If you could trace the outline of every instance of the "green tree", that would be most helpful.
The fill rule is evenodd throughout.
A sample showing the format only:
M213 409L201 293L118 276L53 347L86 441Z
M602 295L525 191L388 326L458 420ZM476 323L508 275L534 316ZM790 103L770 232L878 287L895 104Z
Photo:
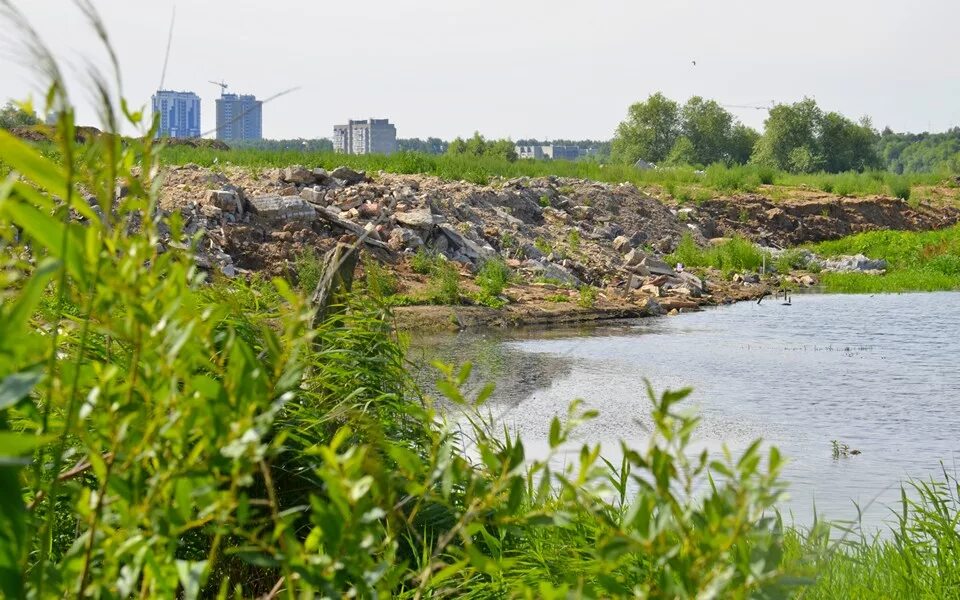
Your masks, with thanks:
M616 162L633 163L640 159L655 163L665 161L681 132L680 106L659 92L650 96L646 101L633 104L629 107L627 118L619 124L612 145L612 160Z
M733 115L713 100L705 100L698 95L690 98L681 110L681 125L682 135L689 140L694 150L695 158L690 164L708 165L717 162L727 162L732 160L731 145L734 121Z
M447 149L447 154L458 155L468 155L478 157L490 156L500 158L512 162L518 159L514 144L511 140L505 139L493 141L486 140L479 132L475 132L473 136L467 140L458 137L450 143Z
M751 160L757 163L791 171L791 159L810 158L804 164L805 168L817 169L822 160L819 154L819 146L818 135L823 114L813 99L805 98L801 101L793 104L780 104L772 108L765 122L765 130L757 144Z
M862 119L860 123L856 123L836 112L830 112L823 116L820 126L820 137L819 141L824 162L824 169L831 172L839 172L851 170L861 171L880 168L882 163L877 149L878 135L868 118Z
M39 119L32 113L25 110L19 105L13 102L9 102L2 108L0 108L0 128L5 129L12 129L16 128L36 125L40 123Z
M678 138L666 160L666 164L673 166L702 164L698 160L695 146L688 137L682 136Z
M760 138L760 134L752 128L741 123L736 123L732 128L728 145L728 152L730 161L737 164L746 164L749 160L757 143Z

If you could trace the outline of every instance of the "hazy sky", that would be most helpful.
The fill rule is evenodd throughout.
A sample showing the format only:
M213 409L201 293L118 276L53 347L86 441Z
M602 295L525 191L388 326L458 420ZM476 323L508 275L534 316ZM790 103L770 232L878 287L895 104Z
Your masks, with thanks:
M330 137L333 125L349 118L386 117L396 124L399 137L453 137L479 130L488 137L609 138L629 104L659 90L678 100L697 94L731 105L757 105L815 97L822 107L856 117L869 114L877 127L916 131L938 131L960 124L960 1L956 0L658 0L482 0L268 0L96 0L121 59L126 95L135 105L146 104L159 83L171 14L176 4L176 21L165 87L195 91L203 98L203 129L213 129L218 88L207 81L225 79L233 91L265 97L294 86L300 90L264 106L264 137ZM13 0L30 18L54 50L79 72L87 59L104 65L104 57L71 0ZM0 99L25 97L36 80L6 54L0 72ZM72 89L82 122L96 124L77 77ZM749 109L730 109L746 123L760 128L766 112Z

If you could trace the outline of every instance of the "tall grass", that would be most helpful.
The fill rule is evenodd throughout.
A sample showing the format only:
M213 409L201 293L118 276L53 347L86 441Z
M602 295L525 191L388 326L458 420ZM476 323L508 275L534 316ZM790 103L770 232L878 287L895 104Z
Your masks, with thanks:
M681 262L684 266L693 267L714 268L728 272L736 270L747 271L758 271L762 266L764 259L763 253L751 242L743 238L735 237L718 245L702 248L698 246L691 235L685 234L674 252L664 257L667 262L674 265Z

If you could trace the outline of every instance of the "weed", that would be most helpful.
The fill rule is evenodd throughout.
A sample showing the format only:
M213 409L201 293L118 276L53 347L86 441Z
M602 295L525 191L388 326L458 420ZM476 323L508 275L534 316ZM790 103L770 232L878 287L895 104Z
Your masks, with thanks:
M437 253L422 246L410 259L411 269L416 273L423 275L429 275L442 260Z
M551 202L549 197L546 195L541 195L539 199L539 203L541 207L547 207L551 206Z
M580 248L581 240L581 236L579 230L573 228L567 235L567 243L571 251L578 252Z
M483 262L477 274L475 281L485 295L492 297L496 297L500 295L510 280L511 272L503 260L498 257L494 257Z
M584 308L594 308L599 292L595 287L584 285L579 288L578 301L578 305Z
M295 280L300 291L305 294L309 294L313 292L317 285L323 273L323 266L322 261L313 250L304 250L304 251L295 257L294 262Z
M363 263L366 290L372 298L381 302L396 294L398 287L398 282L396 276L373 258L366 257Z
M537 237L534 242L535 248L545 255L548 255L554 252L553 248L547 240L541 237Z
M459 304L460 300L460 277L459 270L453 262L447 261L442 261L435 266L430 276L431 288L433 301L440 304L451 305Z

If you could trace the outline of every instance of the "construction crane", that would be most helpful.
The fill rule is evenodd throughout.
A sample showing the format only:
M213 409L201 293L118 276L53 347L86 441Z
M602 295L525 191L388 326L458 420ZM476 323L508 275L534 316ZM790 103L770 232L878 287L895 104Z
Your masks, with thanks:
M220 87L221 89L221 96L225 94L225 92L229 86L225 82L221 81L219 82L211 80L208 82L211 83Z

